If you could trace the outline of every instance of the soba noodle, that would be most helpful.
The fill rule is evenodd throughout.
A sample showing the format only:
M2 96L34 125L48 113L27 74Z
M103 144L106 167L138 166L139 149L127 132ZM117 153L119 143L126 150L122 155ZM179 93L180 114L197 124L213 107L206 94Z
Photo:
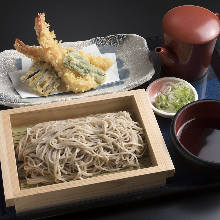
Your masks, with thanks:
M140 166L138 159L142 156L146 148L143 138L143 130L138 123L133 121L128 112L124 111L123 112L100 114L86 117L56 121L43 122L36 125L31 128L27 128L27 133L20 141L16 148L16 152L18 161L22 161L22 165L20 165L19 170L23 169L28 184L51 183L55 183L73 180L82 179L106 172L111 172L118 171L125 168L139 168Z

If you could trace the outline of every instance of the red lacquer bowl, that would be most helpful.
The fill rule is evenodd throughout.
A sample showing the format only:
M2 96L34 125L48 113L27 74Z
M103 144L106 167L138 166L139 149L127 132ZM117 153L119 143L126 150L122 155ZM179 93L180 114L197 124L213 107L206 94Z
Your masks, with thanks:
M171 138L173 145L182 156L189 161L200 166L211 168L220 168L220 100L212 100L201 100L193 102L180 109L177 113L173 119L171 124L170 131Z

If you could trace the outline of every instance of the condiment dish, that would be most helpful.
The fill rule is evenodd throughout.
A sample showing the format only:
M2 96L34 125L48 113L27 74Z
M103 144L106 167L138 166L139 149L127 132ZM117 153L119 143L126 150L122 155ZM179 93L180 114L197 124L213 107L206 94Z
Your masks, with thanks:
M194 95L194 101L198 100L198 95L196 89L188 82L182 79L174 77L164 77L156 80L151 83L146 90L148 98L151 104L151 106L153 110L157 115L167 118L173 118L176 113L177 112L169 112L162 110L159 109L154 105L156 97L167 87L173 84L181 82L185 84L188 88L189 87Z

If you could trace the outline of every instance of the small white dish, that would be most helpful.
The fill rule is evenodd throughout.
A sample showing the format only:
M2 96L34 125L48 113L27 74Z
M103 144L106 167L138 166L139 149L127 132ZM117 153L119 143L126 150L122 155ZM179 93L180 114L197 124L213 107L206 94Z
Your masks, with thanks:
M191 90L193 91L195 98L194 102L195 101L198 100L198 94L195 88L188 82L182 79L174 77L162 77L164 78L160 78L154 81L148 86L146 90L148 98L151 104L151 106L154 112L158 115L165 118L172 118L177 113L171 113L161 110L157 109L153 104L155 101L156 96L164 89L164 87L170 83L174 83L183 82L187 85L188 85Z

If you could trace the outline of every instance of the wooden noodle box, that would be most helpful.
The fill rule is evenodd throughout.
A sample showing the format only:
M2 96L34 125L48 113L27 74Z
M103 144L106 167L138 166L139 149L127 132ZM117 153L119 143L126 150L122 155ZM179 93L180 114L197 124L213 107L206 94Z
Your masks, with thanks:
M132 91L122 92L115 94L109 94L67 101L17 108L0 111L0 156L3 182L6 206L15 206L16 212L21 213L34 210L68 204L80 201L124 193L157 186L166 185L166 179L174 174L174 167L164 141L155 117L144 90L134 90ZM113 112L124 111L129 111L134 119L140 123L144 130L148 147L148 152L150 160L150 165L144 168L130 170L101 175L85 179L36 187L22 189L20 188L12 133L13 129L21 127L27 127L42 122L54 120L62 120L66 119L86 116L91 114Z

